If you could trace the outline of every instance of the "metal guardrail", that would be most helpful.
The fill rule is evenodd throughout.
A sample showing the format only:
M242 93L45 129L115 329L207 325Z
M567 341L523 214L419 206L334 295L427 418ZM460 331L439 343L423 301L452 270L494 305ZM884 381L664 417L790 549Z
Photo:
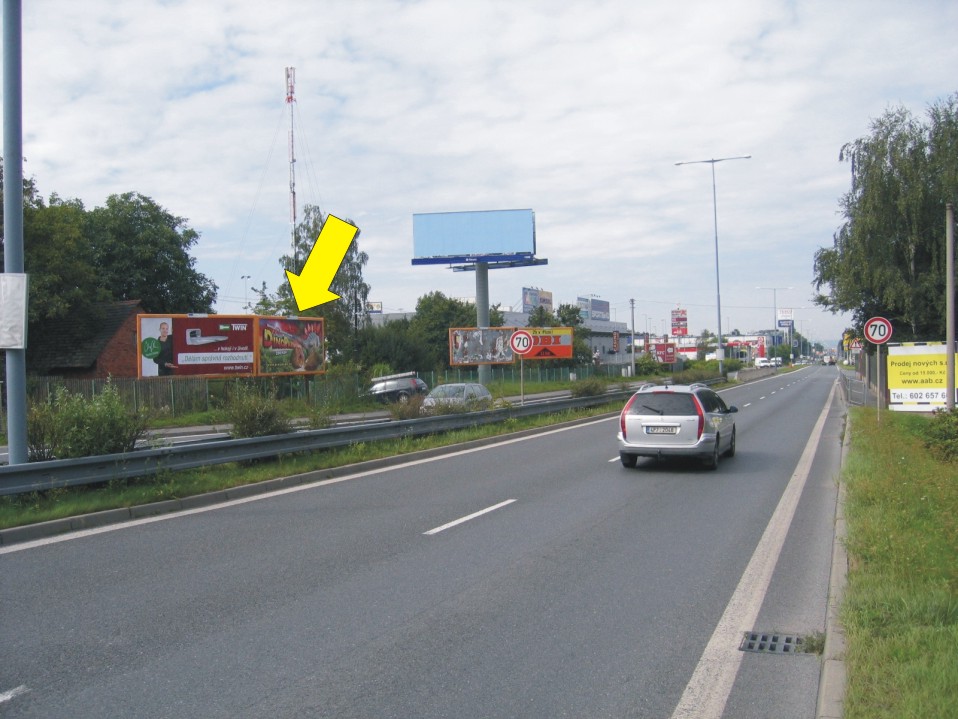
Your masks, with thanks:
M358 443L434 434L499 422L509 419L579 409L603 404L619 399L623 401L631 395L631 391L613 391L601 396L562 399L484 411L424 417L416 419L337 427L264 437L221 440L107 455L4 466L0 466L0 496L90 484L117 479L126 479L211 465L267 458L285 454L329 449Z

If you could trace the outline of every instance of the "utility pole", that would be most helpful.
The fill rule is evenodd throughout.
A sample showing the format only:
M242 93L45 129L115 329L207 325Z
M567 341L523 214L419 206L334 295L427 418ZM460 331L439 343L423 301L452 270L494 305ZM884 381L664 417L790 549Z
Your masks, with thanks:
M954 258L955 249L954 242L954 212L952 203L947 203L946 208L946 355L947 359L946 372L946 408L950 411L954 409L956 388L955 377L955 343L956 339L955 316L955 281Z
M3 219L4 241L4 284L22 284L22 289L10 298L4 297L4 307L0 308L0 314L9 313L0 329L0 336L6 352L7 428L9 458L9 465L23 464L28 461L26 377L26 323L28 298L24 270L23 215L22 94L22 9L20 0L3 0L2 52L3 56L3 140L4 180L3 197L5 210ZM19 337L4 338L10 328L5 325L18 313L23 330Z
M631 360L630 358L631 366L631 371L630 376L634 377L636 373L635 352L635 300L630 298L631 316L631 337L630 342Z

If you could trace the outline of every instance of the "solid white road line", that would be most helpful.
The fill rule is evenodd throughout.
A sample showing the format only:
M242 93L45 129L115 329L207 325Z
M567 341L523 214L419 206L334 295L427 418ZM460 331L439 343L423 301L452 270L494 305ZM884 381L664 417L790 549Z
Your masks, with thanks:
M738 648L745 631L752 631L808 476L836 389L835 383L794 472L716 628L713 633L683 694L672 715L672 719L721 719L724 709L744 654Z
M434 535L451 528L508 505L516 501L515 499L510 499L474 513L460 518L443 525L422 533L425 535Z

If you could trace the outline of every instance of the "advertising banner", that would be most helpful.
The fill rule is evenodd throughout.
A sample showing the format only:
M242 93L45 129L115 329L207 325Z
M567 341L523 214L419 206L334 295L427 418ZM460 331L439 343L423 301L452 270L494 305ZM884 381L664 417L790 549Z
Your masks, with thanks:
M651 351L657 362L665 364L673 364L676 360L676 345L673 343L651 343Z
M539 305L539 290L535 288L522 288L522 312L528 314L535 310Z
M324 319L317 318L259 317L257 333L258 355L257 374L262 375L317 374L325 372L324 327Z
M507 364L513 362L514 357L510 344L510 338L517 328L513 327L496 327L494 328L454 328L449 330L450 365L455 366L489 364Z
M523 355L523 359L567 359L573 357L573 327L528 327L523 329L532 336L532 347L530 351Z
M610 321L611 313L610 308L610 304L608 301L593 299L592 298L590 311L591 319L602 321Z
M677 336L686 336L688 333L687 309L676 309L671 311L671 334Z
M946 405L947 383L947 356L945 343L903 343L888 345L887 369L889 396L889 409L896 411L908 411L931 412L936 409L944 409Z
M138 315L138 328L137 345L139 349L138 377L169 376L248 376L254 374L254 317L239 315L181 315Z

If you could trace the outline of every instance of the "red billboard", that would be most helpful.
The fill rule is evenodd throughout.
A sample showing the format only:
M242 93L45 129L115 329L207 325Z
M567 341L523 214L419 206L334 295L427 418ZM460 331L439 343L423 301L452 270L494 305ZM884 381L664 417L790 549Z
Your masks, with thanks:
M255 367L254 334L254 317L226 315L138 315L138 345L140 357L138 364L138 377L162 376L231 375L253 375Z
M173 314L169 315L139 315L137 325L138 377L189 376L235 376L317 374L325 371L324 320L319 318L262 317L247 315L210 315Z
M651 343L651 351L657 362L668 364L673 364L676 360L676 345L673 343Z

